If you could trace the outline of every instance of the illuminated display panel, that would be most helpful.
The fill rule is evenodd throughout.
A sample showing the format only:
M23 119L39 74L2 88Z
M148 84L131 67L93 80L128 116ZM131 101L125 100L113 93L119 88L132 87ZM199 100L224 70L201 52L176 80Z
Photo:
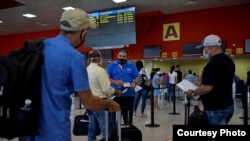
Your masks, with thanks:
M84 43L86 47L95 47L110 46L121 45L134 44L136 43L135 14L135 7L126 7L128 8L124 8L109 10L98 12L89 13L90 18L97 24L97 28L95 29L89 29L87 34L85 43Z

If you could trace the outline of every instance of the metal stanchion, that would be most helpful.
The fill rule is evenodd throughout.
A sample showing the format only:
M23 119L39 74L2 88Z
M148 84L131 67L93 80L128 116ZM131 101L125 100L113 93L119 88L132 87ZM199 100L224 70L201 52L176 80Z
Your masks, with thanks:
M168 114L175 115L179 115L179 113L176 113L176 100L175 95L175 91L174 89L173 96L173 112ZM174 84L174 88L175 90L175 86Z
M250 117L248 117L249 101L249 96L250 98L249 93L249 86L245 86L244 90L243 91L242 96L243 102L242 100L243 104L243 117L239 117L239 119L243 119L243 123L244 125L248 125L248 120L250 120Z
M157 89L152 87L151 90L151 123L144 125L147 127L160 127L160 125L159 124L155 124L154 121L154 89Z

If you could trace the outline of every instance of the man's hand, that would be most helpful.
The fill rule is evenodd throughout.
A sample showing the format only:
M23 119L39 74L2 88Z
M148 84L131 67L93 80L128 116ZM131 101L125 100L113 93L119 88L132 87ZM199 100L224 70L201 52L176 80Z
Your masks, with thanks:
M134 82L132 83L131 84L131 88L135 89L136 85Z
M122 87L124 84L125 83L121 80L117 80L115 84L120 87Z
M189 89L188 90L184 92L187 96L191 97L193 93L193 90Z
M120 110L120 105L116 102L112 100L109 100L108 106L108 110L111 112L115 112Z
M122 95L122 91L118 90L117 91L116 90L114 94L118 97Z

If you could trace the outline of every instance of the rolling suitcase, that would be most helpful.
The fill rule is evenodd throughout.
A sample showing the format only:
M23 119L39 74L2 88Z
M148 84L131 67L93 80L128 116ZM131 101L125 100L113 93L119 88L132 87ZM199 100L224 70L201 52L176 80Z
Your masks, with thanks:
M121 111L117 111L116 114L116 119L117 117L116 124L118 126L111 131L109 131L108 118L109 118L108 115L109 117L109 112L107 109L105 112L105 127L106 133L105 131L106 136L105 139L98 140L101 141L131 141L131 140L124 138L121 136ZM111 136L109 136L109 132L111 133Z
M125 124L127 125L122 125L121 128L121 137L124 138L129 139L131 141L142 141L142 134L141 130L140 130L135 126L131 124Z
M129 139L131 141L142 141L142 134L141 130L137 128L137 127L132 124L128 123L130 124L125 124L121 125L121 137L124 138ZM128 117L127 117L129 120L129 110L128 113Z

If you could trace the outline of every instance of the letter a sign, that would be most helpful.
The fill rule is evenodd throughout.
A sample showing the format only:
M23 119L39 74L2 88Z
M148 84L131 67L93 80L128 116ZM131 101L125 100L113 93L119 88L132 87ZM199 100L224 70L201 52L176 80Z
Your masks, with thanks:
M169 24L163 24L163 41L167 41L178 40L180 39L180 23L171 23Z

